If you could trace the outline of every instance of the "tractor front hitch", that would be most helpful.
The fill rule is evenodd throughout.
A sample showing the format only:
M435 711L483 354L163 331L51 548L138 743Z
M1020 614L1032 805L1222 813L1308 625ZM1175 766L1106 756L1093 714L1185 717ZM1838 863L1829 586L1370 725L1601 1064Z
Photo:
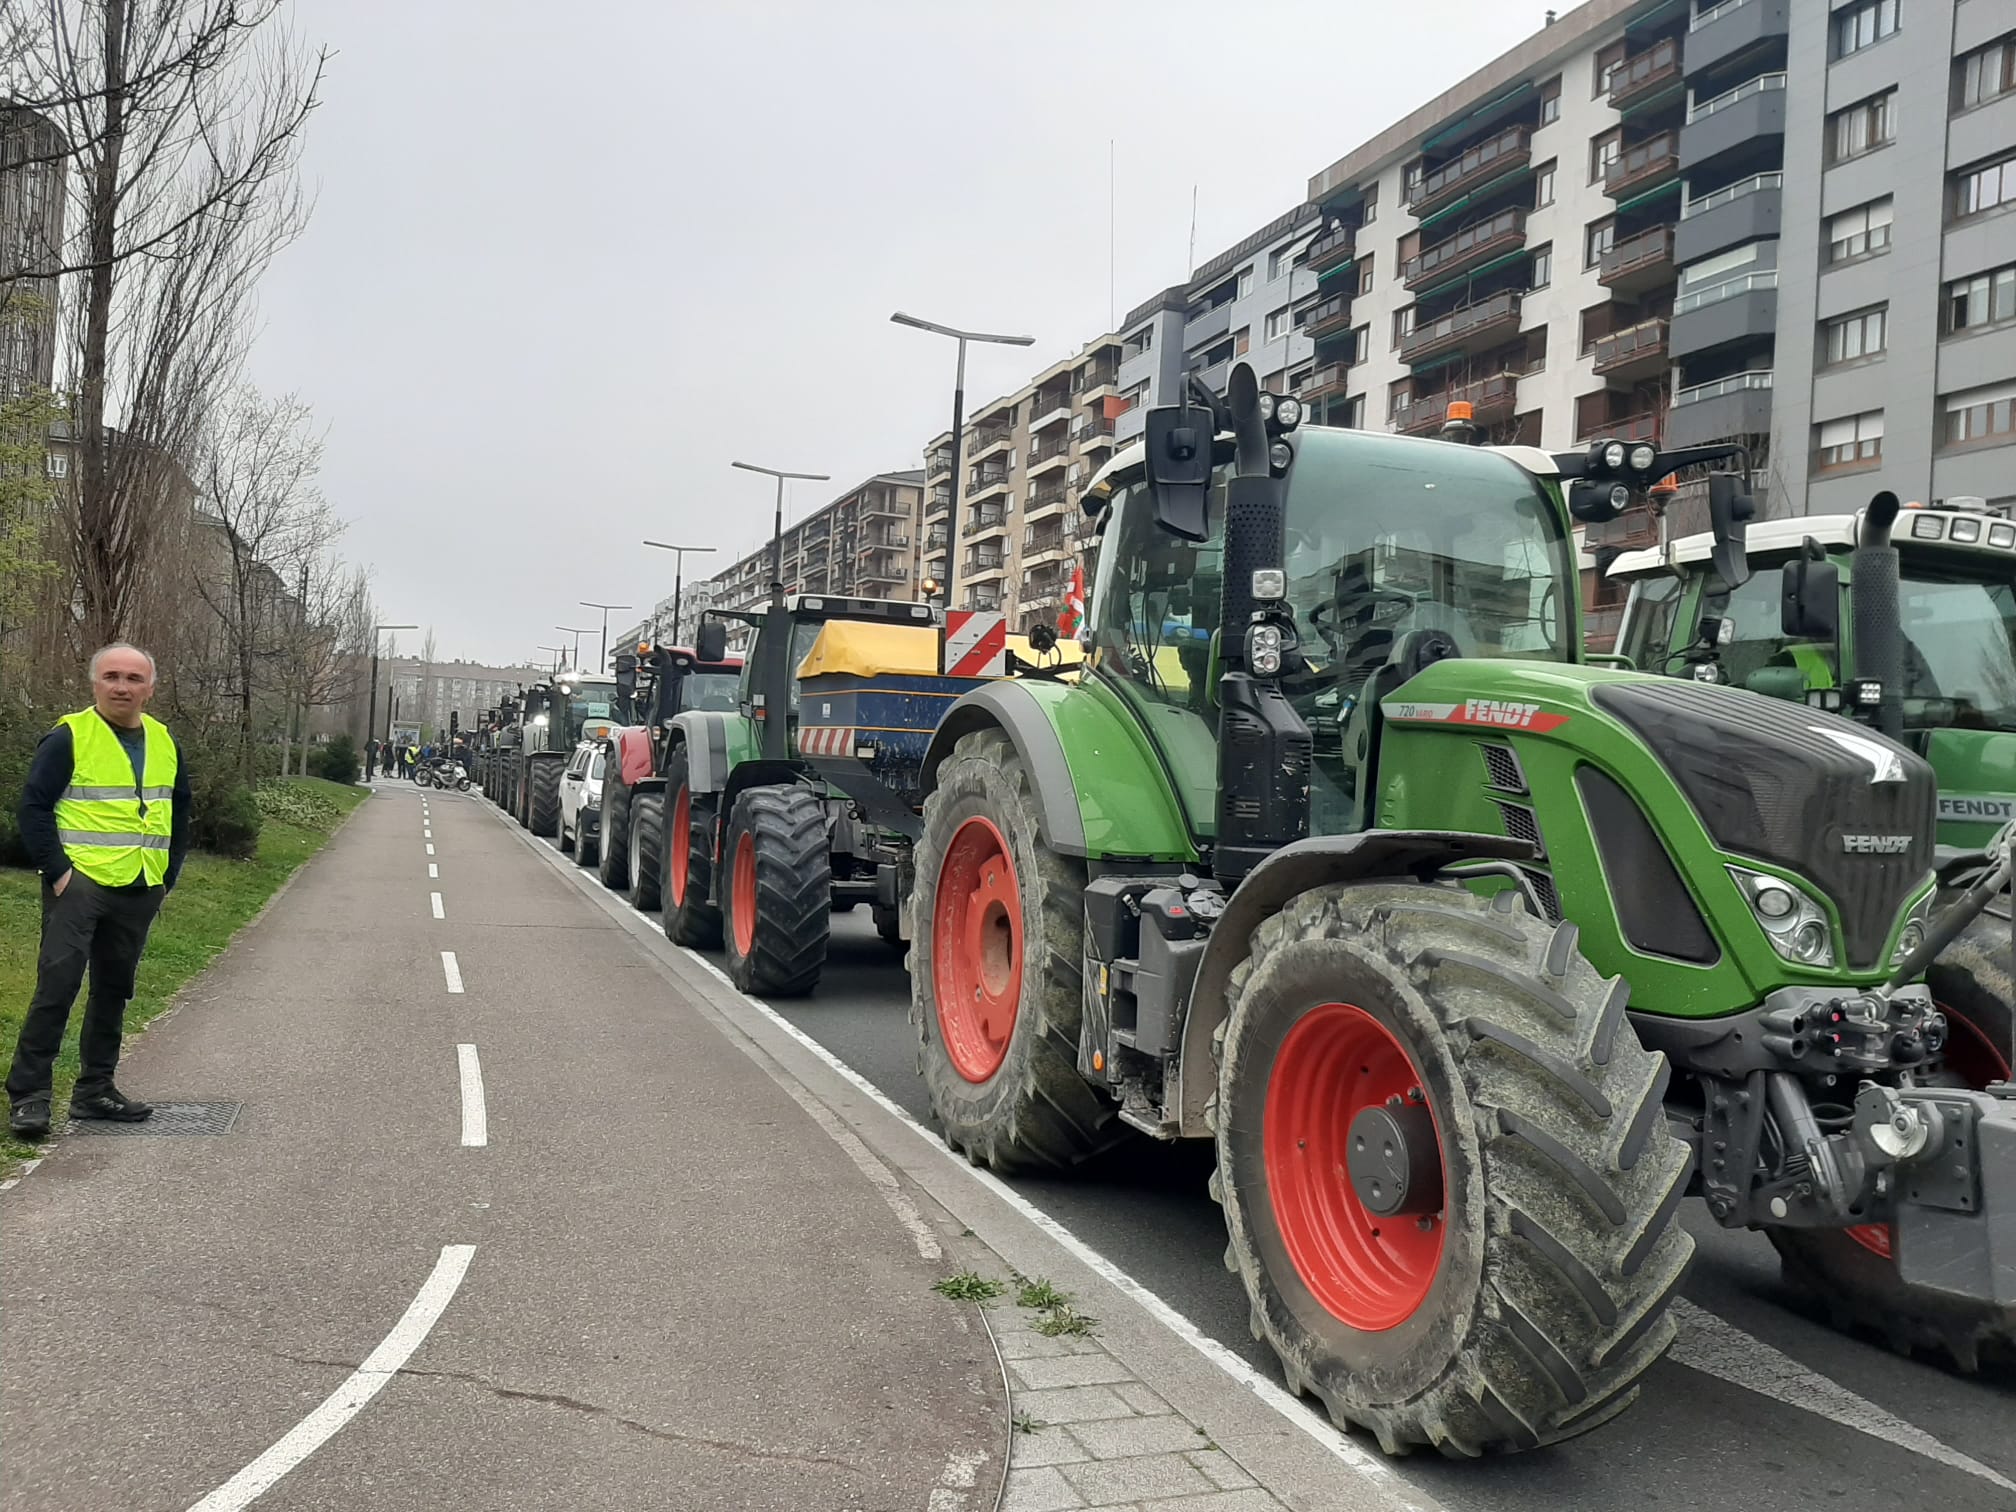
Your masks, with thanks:
M1960 1299L2016 1309L2016 1083L2000 1082L1985 1091L1917 1087L1898 1090L1865 1086L1856 1103L1856 1136L1866 1150L1902 1140L1918 1152L1887 1173L1893 1200L1893 1253L1901 1279L1912 1286Z

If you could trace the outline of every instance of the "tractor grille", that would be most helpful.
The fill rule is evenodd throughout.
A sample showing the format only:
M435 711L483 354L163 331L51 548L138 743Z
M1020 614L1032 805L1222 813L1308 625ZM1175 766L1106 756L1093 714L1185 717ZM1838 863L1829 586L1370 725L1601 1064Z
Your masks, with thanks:
M1522 768L1515 752L1508 746L1493 744L1480 744L1478 748L1481 754L1486 768L1488 785L1496 791L1524 795L1528 790Z
M1523 805L1497 801L1506 832L1509 837L1525 841L1533 845L1539 857L1544 860L1546 856L1544 838L1537 817L1532 809Z
M1522 872L1539 900L1549 921L1559 923L1563 917L1557 891L1551 877L1548 873L1532 867L1520 867Z

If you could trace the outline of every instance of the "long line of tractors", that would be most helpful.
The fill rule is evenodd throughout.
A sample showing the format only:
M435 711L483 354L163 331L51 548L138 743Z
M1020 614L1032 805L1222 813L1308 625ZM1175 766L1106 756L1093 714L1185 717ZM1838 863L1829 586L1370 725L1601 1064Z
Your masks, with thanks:
M2012 1086L2010 837L2016 812L2016 525L1980 510L1903 510L1888 493L1810 539L1777 525L1761 572L1748 561L1746 459L1731 446L1674 452L1606 439L1571 455L1302 426L1296 399L1264 394L1242 364L1224 396L1195 387L1093 479L1081 500L1097 561L1080 662L1047 641L975 676L945 665L946 613L930 605L773 593L744 661L726 659L719 613L688 648L640 647L604 678L560 676L496 710L477 759L484 792L536 835L557 834L563 770L586 734L604 754L600 809L575 825L574 858L757 996L815 991L834 913L863 904L908 962L920 1070L946 1140L997 1171L1060 1170L1131 1139L1212 1139L1232 1269L1289 1385L1396 1454L1422 1445L1463 1456L1549 1445L1623 1412L1674 1333L1668 1309L1693 1248L1677 1210L1692 1194L1722 1226L1762 1230L1794 1280L1839 1320L1968 1368L2016 1347L2016 1086ZM1618 658L1584 654L1574 525L1611 518L1670 474L1705 479L1713 531L1621 567L1636 583Z

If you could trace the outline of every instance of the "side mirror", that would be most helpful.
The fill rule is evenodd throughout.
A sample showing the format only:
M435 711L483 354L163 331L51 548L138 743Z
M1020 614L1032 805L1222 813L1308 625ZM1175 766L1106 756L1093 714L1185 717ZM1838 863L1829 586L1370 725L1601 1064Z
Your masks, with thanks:
M1781 571L1781 633L1790 638L1829 641L1837 639L1840 580L1837 566L1831 561L1808 554L1786 563ZM1818 552L1818 546L1808 538L1809 552Z
M1211 473L1215 422L1211 410L1195 404L1188 406L1163 406L1150 410L1145 418L1144 437L1145 461L1154 501L1156 523L1163 529L1181 538L1201 542L1208 538L1207 495Z
M1748 522L1755 514L1755 501L1741 490L1741 480L1734 474L1713 474L1708 481L1708 496L1713 545L1711 562L1717 575L1727 587L1734 589L1749 581L1750 573L1745 546Z
M702 618L696 634L696 660L705 663L717 663L726 658L726 624L717 618Z

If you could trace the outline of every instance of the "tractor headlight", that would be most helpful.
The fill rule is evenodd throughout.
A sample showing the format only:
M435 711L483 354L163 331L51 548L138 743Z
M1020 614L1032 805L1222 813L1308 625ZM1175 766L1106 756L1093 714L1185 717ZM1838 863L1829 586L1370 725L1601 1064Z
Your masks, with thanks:
M1254 625L1249 631L1247 641L1247 656L1249 665L1254 673L1263 676L1275 676L1281 670L1283 639L1279 626L1264 623Z
M1294 397L1283 397L1276 402L1274 421L1283 430L1292 430L1299 424L1302 417L1302 405L1300 400Z
M1612 441L1603 446L1601 453L1601 462L1605 468L1614 472L1623 469L1627 460L1627 449L1621 441Z
M1795 885L1780 878L1734 866L1727 867L1775 950L1782 958L1805 966L1830 967L1835 963L1832 932L1823 909Z
M1276 441L1271 445L1269 453L1270 468L1277 475L1284 474L1293 460L1293 452L1286 442Z
M1932 914L1933 894L1928 892L1910 911L1889 961L1890 967L1895 968L1924 943Z
M1656 464L1658 453L1652 445L1642 443L1630 449L1629 464L1633 471L1642 474L1650 473Z
M1276 400L1272 394L1261 392L1257 400L1257 409L1262 418L1270 421L1274 419L1276 412Z

